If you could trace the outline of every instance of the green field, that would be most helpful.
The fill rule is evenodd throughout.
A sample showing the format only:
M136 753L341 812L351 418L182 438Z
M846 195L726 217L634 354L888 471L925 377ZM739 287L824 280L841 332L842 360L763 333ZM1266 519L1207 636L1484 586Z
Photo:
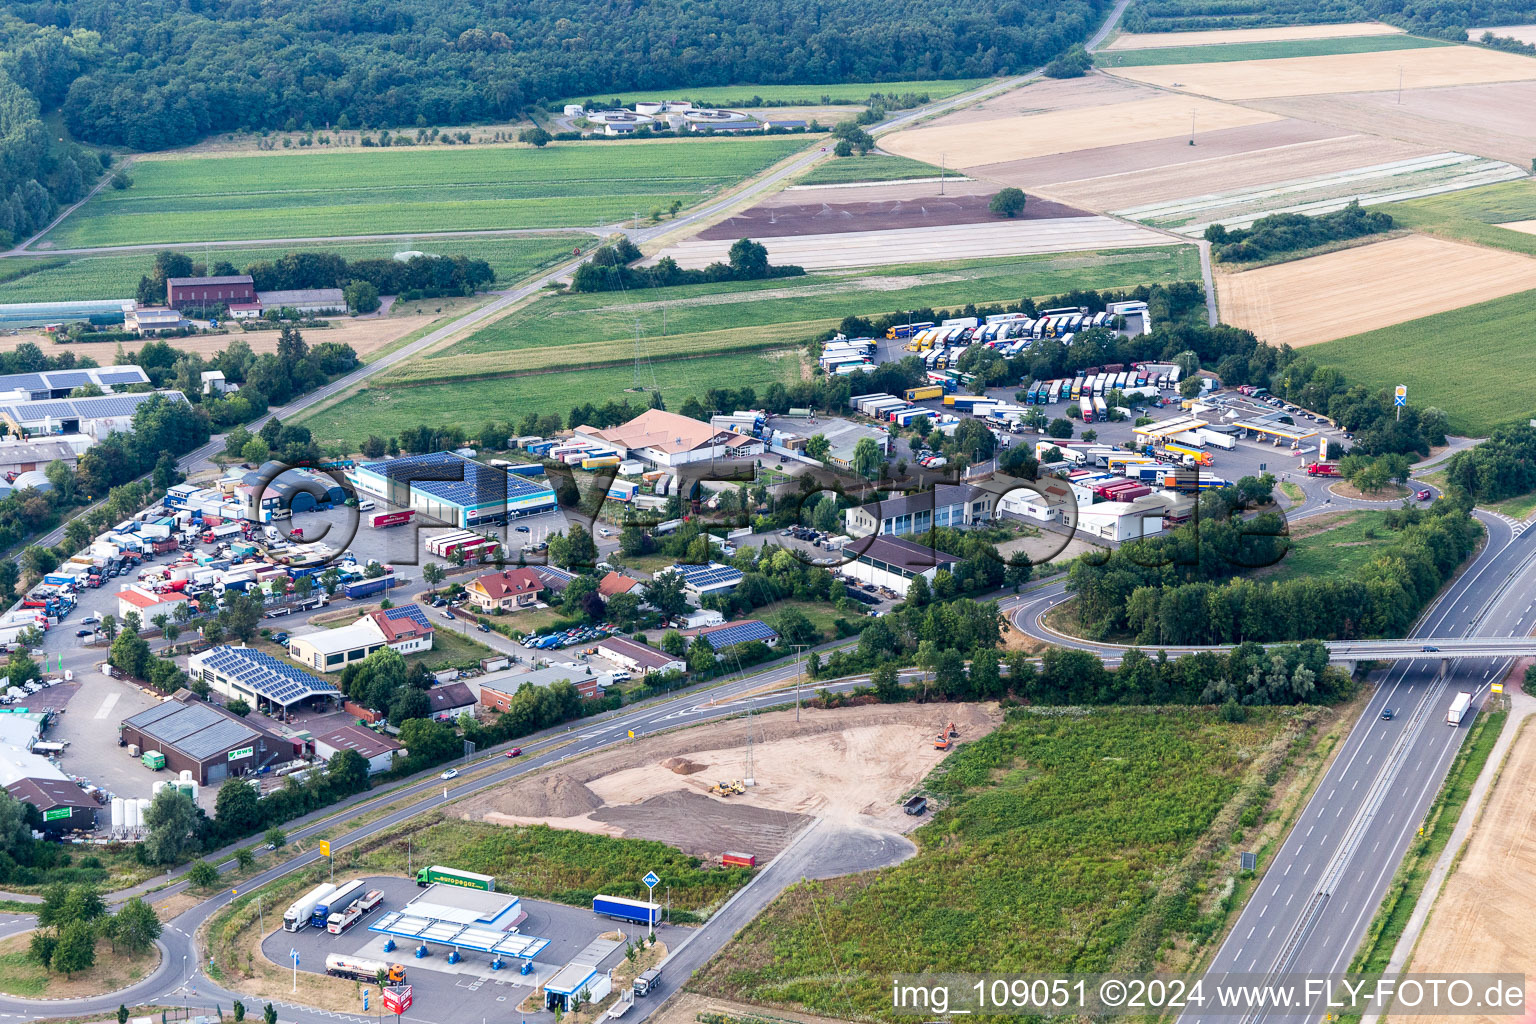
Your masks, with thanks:
M1499 224L1536 219L1536 180L1523 179L1385 205L1378 208L1391 214L1399 225L1437 235L1536 256L1536 235L1498 227Z
M324 252L352 259L387 257L404 250L417 250L442 255L484 259L493 267L499 287L514 282L569 255L573 248L591 246L594 236L574 233L554 233L545 235L509 236L490 238L460 237L435 238L424 236L385 242L327 243L257 247L210 246L187 252L195 261L210 264L224 259L242 269L254 262L275 259L290 251ZM152 269L154 253L142 252L37 259L17 256L0 262L0 270L43 268L0 283L0 303L61 301L91 298L134 298L139 278Z
M996 733L963 746L930 777L927 788L948 804L913 834L919 854L891 869L793 886L741 931L733 943L700 971L691 984L709 995L800 1007L845 1021L889 1018L892 976L903 971L962 972L1138 971L1148 969L1168 945L1185 942L1196 927L1209 862L1192 850L1228 802L1237 803L1256 756L1279 735L1291 709L1254 709L1245 723L1224 723L1212 711L1130 708L1046 715L1015 709ZM1224 866L1229 858L1229 832L1214 840Z
M1262 572L1266 581L1279 581L1303 577L1326 578L1350 578L1383 548L1395 541L1397 534L1385 527L1385 512L1358 510L1331 517L1328 528L1293 540L1284 558L1270 571ZM1300 531L1310 526L1311 520L1306 520L1294 528Z
M1076 288L1123 288L1140 284L1194 279L1198 273L1196 249L1173 244L1167 247L1070 254L1049 254L816 273L794 278L659 288L646 291L575 294L546 297L476 332L460 344L392 373L392 379L424 379L447 375L476 375L508 366L505 353L538 350L538 360L549 361L551 349L571 349L565 356L572 365L591 362L587 355L630 360L637 328L650 356L761 347L766 342L801 343L851 314L876 315L898 310L1004 301L1048 296Z
M1186 46L1120 51L1105 51L1094 54L1094 63L1102 68L1247 61L1360 53L1453 45L1447 42L1400 34L1389 35Z
M1498 424L1530 418L1536 411L1536 365L1529 357L1536 342L1536 321L1530 315L1536 292L1532 290L1306 348L1304 357L1322 366L1338 368L1350 382L1381 389L1406 384L1409 402L1421 407L1435 406L1446 411L1452 434L1484 437Z
M907 93L926 93L933 101L978 87L990 80L985 78L965 79L795 85L771 84L694 87L629 93L579 96L566 99L563 103L590 103L589 109L608 106L616 99L625 107L640 101L660 99L664 93L667 98L690 101L698 105L728 107L751 107L766 103L777 105L861 105L873 94L899 95Z
M586 226L615 222L680 200L686 206L758 172L808 145L803 137L768 137L645 142L552 144L546 148L378 149L358 152L139 161L131 167L132 187L123 191L105 189L50 233L47 240L59 248L155 242L339 236L379 233Z
M818 164L796 183L803 185L859 183L935 177L941 176L937 166L903 157L871 152L867 155L831 159ZM949 176L960 177L952 169Z
M369 433L388 438L405 427L428 424L477 430L485 421L518 418L530 411L567 413L575 405L620 400L634 383L635 369L627 363L592 369L539 373L470 382L458 381L399 388L370 387L317 414L295 419L311 429L320 444L342 443L352 452ZM654 379L648 370L642 378L646 387L654 380L669 407L676 409L690 396L701 396L710 388L720 386L765 388L775 381L788 384L800 378L799 354L787 351L757 352L751 354L723 355L654 363ZM631 403L643 409L648 396L630 393Z

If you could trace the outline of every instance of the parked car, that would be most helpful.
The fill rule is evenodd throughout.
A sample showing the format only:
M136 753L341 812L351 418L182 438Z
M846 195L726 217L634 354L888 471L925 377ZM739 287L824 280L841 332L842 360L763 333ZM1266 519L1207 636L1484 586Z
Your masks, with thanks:
M95 631L90 629L85 629L78 629L75 635L78 637L87 637L93 635Z
M488 624L484 623L478 623L476 628L480 631L486 633L490 633L491 629Z
M529 533L530 529L528 526L520 525L515 527L515 532L524 533Z
M99 624L101 620L99 616L94 614L91 614L86 616L80 621L85 625Z

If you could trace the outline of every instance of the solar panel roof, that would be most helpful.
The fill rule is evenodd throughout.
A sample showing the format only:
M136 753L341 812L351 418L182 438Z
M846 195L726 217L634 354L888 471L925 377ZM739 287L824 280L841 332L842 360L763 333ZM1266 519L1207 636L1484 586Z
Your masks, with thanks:
M212 649L203 656L203 664L249 688L260 695L285 706L310 696L335 694L339 692L333 684L258 650L225 646Z
M410 604L398 606L383 610L384 616L393 622L402 619L409 619L417 625L423 628L433 628L424 610L418 605Z
M414 490L462 507L470 507L497 504L552 492L550 487L492 468L450 452L435 452L364 464L363 468L393 481L406 482ZM454 477L454 479L429 479L432 477Z
M97 376L100 381L105 384L144 383L149 381L147 374L140 367L135 366L131 367L103 368L97 371Z
M70 371L53 371L43 374L50 388L72 388L95 382L91 373L83 370L74 370Z
M724 626L707 630L702 633L706 640L716 651L742 643L759 640L764 641L777 639L778 633L762 621L746 620L741 622L729 623Z
M45 389L46 385L41 375L36 373L21 373L19 374L0 375L0 391L7 391L19 389L34 391Z
M707 587L729 582L739 582L744 576L743 572L731 566L712 563L705 565L688 565L679 563L672 567L682 574L687 584L694 587Z

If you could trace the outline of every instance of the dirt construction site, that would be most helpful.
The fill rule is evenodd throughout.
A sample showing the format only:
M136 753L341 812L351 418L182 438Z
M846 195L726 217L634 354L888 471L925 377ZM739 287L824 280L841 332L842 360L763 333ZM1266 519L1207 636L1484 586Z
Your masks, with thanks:
M905 815L900 804L947 754L935 748L934 739L953 720L961 744L986 735L1002 720L993 705L929 705L901 704L821 710L802 708L798 724L794 710L769 713L657 735L571 762L455 805L461 818L505 825L545 824L554 827L665 842L697 857L717 856L721 850L742 849L755 853L761 862L777 854L812 817L888 833L902 833L927 819ZM731 783L752 780L735 793Z

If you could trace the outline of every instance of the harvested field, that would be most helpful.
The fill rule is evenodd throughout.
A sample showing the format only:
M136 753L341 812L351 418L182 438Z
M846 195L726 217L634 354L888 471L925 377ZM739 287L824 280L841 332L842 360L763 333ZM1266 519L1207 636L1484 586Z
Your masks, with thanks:
M1434 89L1407 89L1399 99L1395 91L1287 97L1258 100L1251 105L1276 113L1415 143L1430 139L1440 146L1528 167L1531 154L1536 151L1536 120L1511 115L1515 112L1529 110L1536 104L1536 82L1509 82Z
M1080 109L1063 109L959 123L943 119L933 125L900 132L881 138L882 149L935 164L941 161L967 168L1094 148L1113 138L1118 144L1188 136L1192 112L1201 131L1212 131L1280 120L1276 114L1179 95L1155 95L1097 106L1089 117ZM1128 74L1165 69L1131 69Z
M1527 220L1500 224L1496 226L1528 234L1536 234L1536 220Z
M1536 788L1527 784L1536 770L1536 725L1528 719L1511 745L1499 778L1470 834L1464 852L1439 894L1407 970L1451 972L1493 970L1536 975L1536 947L1530 942L1532 917L1536 915L1536 888L1529 883L1536 870ZM1391 1014L1391 1024L1425 1024L1438 1019L1420 1015ZM1466 1022L1510 1021L1513 1017L1509 1014L1464 1016Z
M1295 25L1263 28L1156 33L1123 33L1103 49L1111 51L1203 45L1234 44L1290 40L1342 38L1403 33L1401 29L1375 21L1319 25Z
M897 182L881 182L835 185L800 185L792 186L765 198L757 208L762 209L778 206L796 206L811 203L828 203L905 201L934 197L938 197L940 184L936 177L932 180ZM991 195L997 191L997 184L950 175L944 182L944 196Z
M1536 80L1536 59L1474 47L1454 46L1423 49L1406 61L1400 52L1389 51L1229 63L1182 64L1115 69L1111 74L1133 81L1173 88L1221 100L1244 100L1266 97L1397 90L1401 68L1403 89L1435 88L1497 82Z
M1311 345L1536 288L1536 260L1524 256L1418 235L1408 236L1236 274L1217 274L1217 288L1224 321L1251 330L1269 344Z
M990 194L929 196L918 199L831 203L824 202L754 207L697 233L695 239L734 241L745 236L760 240L777 237L836 234L999 222L998 216L989 210ZM1050 201L1032 200L1017 221L1048 220L1088 216L1085 211Z
M1528 44L1536 44L1536 25L1530 24L1520 25L1488 26L1469 29L1469 39L1479 39L1483 33L1489 32L1499 37L1512 38Z
M1151 88L1107 76L1094 74L1079 78L1065 79L1039 79L1025 86L986 99L979 103L945 115L926 126L951 126L996 120L1001 117L1097 107L1139 99L1155 98L1160 94ZM881 137L881 148L891 139L906 133Z
M508 825L535 824L662 841L693 855L706 856L734 846L751 849L765 860L778 852L811 816L888 832L903 832L918 822L903 813L898 802L946 756L927 742L938 725L953 718L966 742L991 732L1000 720L994 706L946 705L941 709L916 705L880 705L832 710L805 709L798 725L792 712L777 712L644 738L630 745L576 760L558 769L460 802L454 809L464 818ZM742 795L723 799L707 792L715 782L745 777L748 729L752 734L755 785Z
M1107 218L1086 216L1044 220L994 220L990 223L875 231L853 231L775 238L754 234L765 243L772 263L793 264L816 270L904 264L918 262L1158 245L1167 243L1167 236ZM654 259L670 255L683 268L701 268L713 262L725 260L736 233L714 240L690 239L662 251Z

